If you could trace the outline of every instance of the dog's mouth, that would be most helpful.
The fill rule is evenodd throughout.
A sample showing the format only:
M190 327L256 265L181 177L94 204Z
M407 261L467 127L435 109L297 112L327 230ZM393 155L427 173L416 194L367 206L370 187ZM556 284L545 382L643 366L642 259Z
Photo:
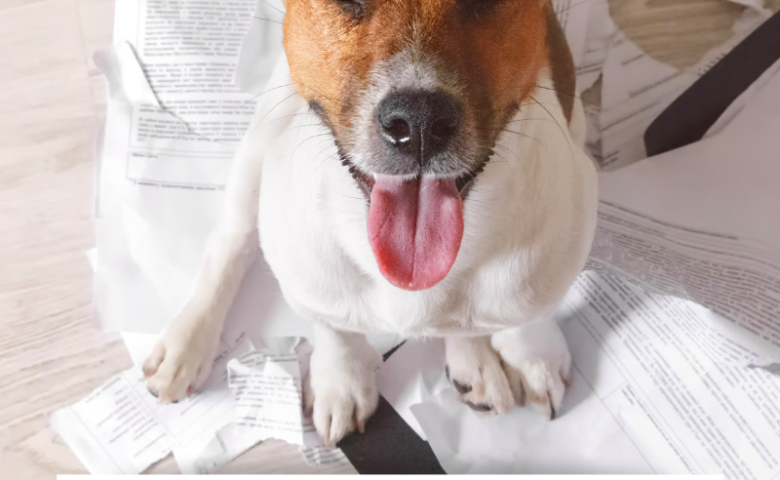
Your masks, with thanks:
M389 175L368 175L345 159L344 163L369 202L368 221L369 240L380 271L389 282L398 287L408 290L423 290L433 287L444 279L451 269L459 251L464 229L463 214L463 203L478 176L487 162L487 157L478 167L455 178L441 178L434 175L422 174L415 176Z
M368 201L370 202L372 190L376 180L374 176L364 173L343 155L341 161L342 165L348 168L349 172ZM465 201L478 175L483 172L490 158L488 154L478 166L457 177L455 181L456 188L462 200Z

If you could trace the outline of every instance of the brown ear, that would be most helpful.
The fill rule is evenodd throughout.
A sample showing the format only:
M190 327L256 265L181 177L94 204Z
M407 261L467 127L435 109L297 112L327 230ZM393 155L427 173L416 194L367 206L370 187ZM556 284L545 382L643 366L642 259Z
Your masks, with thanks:
M546 37L549 65L556 94L568 123L571 121L576 85L576 76L572 56L563 30L556 16L552 3L550 1L547 5L546 25L547 29Z

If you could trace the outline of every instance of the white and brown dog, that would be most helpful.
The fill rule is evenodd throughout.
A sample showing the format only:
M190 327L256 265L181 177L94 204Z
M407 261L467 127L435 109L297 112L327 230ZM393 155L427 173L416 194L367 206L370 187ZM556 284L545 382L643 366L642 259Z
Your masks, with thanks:
M480 413L503 413L526 401L541 404L552 419L563 398L570 362L567 345L551 316L585 262L593 238L596 214L596 172L583 150L584 114L574 91L573 61L549 0L286 0L284 44L294 96L284 97L313 116L336 154L330 159L272 147L296 114L282 115L274 122L263 121L275 106L259 111L239 150L228 187L224 215L210 239L192 295L144 365L149 387L164 402L178 401L199 387L208 375L228 309L260 243L291 307L315 323L309 400L318 432L330 445L364 424L377 405L376 372L382 360L363 335L378 330L413 336L444 336L449 374L463 402Z

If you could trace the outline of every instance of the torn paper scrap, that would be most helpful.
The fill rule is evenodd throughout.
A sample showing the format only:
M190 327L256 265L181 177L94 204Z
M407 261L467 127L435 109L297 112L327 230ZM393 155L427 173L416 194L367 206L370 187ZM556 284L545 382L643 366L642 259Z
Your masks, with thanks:
M128 41L120 41L106 52L98 52L93 56L96 65L106 77L109 85L109 95L112 100L123 102L129 105L143 105L162 108L156 95L150 86L133 46Z
M169 436L154 414L151 405L157 399L145 400L150 396L145 388L140 370L134 368L112 378L85 399L70 407L55 412L51 418L52 425L91 474L137 474L168 455L172 450Z
M55 412L51 418L52 425L92 474L133 474L141 472L176 449L205 436L211 436L234 419L235 400L228 388L225 376L225 365L229 359L250 351L252 347L245 337L240 337L231 345L224 345L203 391L176 404L163 405L148 392L141 368L134 367L115 376L80 402ZM191 468L186 465L179 465L183 470Z
M173 454L182 474L206 474L214 472L234 459L261 441L257 435L248 435L240 433L235 422L230 422L212 434L204 435L186 445L173 448Z
M265 347L228 362L228 383L235 396L237 405L236 418L239 433L256 436L262 439L274 438L300 446L308 463L314 465L350 464L348 460L340 449L329 450L325 447L315 429L310 416L304 415L302 404L302 379L308 368L308 359L311 353L308 343L300 339L270 339Z
M258 432L262 438L274 438L303 447L303 437L301 379L297 356L295 353L276 355L259 352L250 353L228 364L229 386L236 396L237 406L237 421L241 432L250 433Z

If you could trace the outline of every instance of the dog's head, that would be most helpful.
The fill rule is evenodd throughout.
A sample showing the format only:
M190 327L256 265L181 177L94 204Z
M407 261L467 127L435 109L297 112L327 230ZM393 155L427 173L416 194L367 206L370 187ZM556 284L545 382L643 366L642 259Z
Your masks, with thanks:
M445 278L455 260L463 232L463 202L472 183L489 158L498 135L535 88L539 72L546 62L545 40L549 0L286 0L287 12L284 23L284 43L293 82L310 107L331 130L344 163L369 201L368 223L369 239L381 272L393 285L412 290L429 288Z

